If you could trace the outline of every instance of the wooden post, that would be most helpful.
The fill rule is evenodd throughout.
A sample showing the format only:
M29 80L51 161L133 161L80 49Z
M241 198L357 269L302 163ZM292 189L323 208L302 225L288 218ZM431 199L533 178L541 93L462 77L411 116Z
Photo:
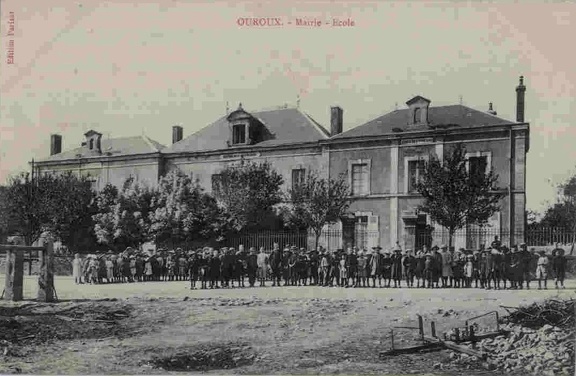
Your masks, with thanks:
M53 241L43 239L44 250L39 253L39 266L38 287L37 300L43 302L54 302L54 285L53 262Z
M6 300L19 301L23 300L23 288L24 260L23 253L16 251L18 250L7 249L6 251L5 288L4 286L5 291L4 295Z
M418 317L419 331L421 340L424 341L424 331L423 320L422 316L418 315Z
M434 338L436 338L436 332L435 323L433 320L431 323L431 336Z

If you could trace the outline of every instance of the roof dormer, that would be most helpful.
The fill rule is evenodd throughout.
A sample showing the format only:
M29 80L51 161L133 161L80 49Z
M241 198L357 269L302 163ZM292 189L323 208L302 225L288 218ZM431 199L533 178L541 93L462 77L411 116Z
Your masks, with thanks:
M229 130L230 128L228 143L229 146L245 145L250 145L262 141L261 138L263 124L242 108L242 104L240 102L238 109L229 114L226 118L229 124Z
M86 147L91 151L98 152L96 153L101 153L101 140L102 134L97 132L93 130L90 130L84 134L86 141L81 144Z
M431 101L421 96L416 96L405 103L409 106L409 114L408 125L425 125L429 124L428 113L429 106Z

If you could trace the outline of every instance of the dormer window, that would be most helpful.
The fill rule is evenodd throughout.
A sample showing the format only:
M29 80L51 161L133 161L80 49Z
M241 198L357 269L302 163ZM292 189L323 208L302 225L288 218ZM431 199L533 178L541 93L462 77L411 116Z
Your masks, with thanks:
M94 150L99 153L101 153L101 140L102 134L92 130L89 131L85 133L86 141L82 143L83 146L87 146L91 151Z
M408 125L425 125L429 123L428 112L430 100L420 96L417 96L406 102L409 108L409 112L410 116L408 120Z
M246 143L246 132L247 124L243 123L239 124L234 124L233 127L232 143L235 144L242 144Z
M240 104L237 110L228 115L226 119L228 121L229 129L229 134L227 142L228 146L243 145L251 145L262 141L262 134L264 126L261 121L244 110Z
M420 123L421 115L421 108L415 108L414 111L414 116L413 123L416 124Z

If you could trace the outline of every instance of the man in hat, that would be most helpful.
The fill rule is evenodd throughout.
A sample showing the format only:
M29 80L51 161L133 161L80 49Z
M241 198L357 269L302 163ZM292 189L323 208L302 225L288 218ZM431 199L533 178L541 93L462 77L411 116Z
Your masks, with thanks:
M258 269L258 258L256 253L256 249L255 247L251 247L249 251L249 255L246 258L246 273L248 277L249 286L253 288L256 280L256 276Z
M391 287L392 274L393 260L391 257L391 253L389 250L385 250L383 254L383 257L381 261L382 263L382 275L384 282L385 287Z
M434 246L432 255L434 266L434 274L433 279L435 288L439 288L439 282L442 276L442 256L440 252L440 248L438 246ZM441 248L447 248L444 244Z
M289 269L288 273L289 275L289 284L295 287L298 283L298 273L297 266L299 258L298 249L294 246L293 245L290 249L290 254L288 263Z
M245 250L243 245L240 245L238 250L235 255L235 261L234 270L236 279L239 287L245 287L244 281L244 277L246 273L246 256Z
M356 247L353 248L348 248L346 259L345 263L348 269L346 274L347 278L346 282L347 286L356 286L356 278L358 262L357 260Z
M391 258L392 260L392 271L391 269L392 278L394 281L394 288L401 287L402 275L402 252L401 248L397 245L398 246L394 249L394 253Z
M422 287L433 288L435 268L434 257L432 253L426 253L424 256L425 260L424 261L424 278L426 282L427 280L427 286L425 286L425 282Z
M368 274L368 284L371 277L372 280L372 287L376 289L376 279L378 278L381 284L380 265L380 251L382 248L378 246L374 246L376 247L372 247L372 252L369 256L367 260Z
M416 255L415 256L415 265L414 274L417 284L417 288L425 287L424 285L425 277L424 279L425 259L425 253L422 251L417 251Z
M283 260L283 254L279 247L279 243L274 243L272 251L269 258L270 267L272 275L272 287L280 286L281 276L282 278Z
M209 260L210 282L210 289L219 288L218 282L221 278L220 274L221 272L221 259L218 254L218 250L212 250L212 256Z
M309 276L309 256L304 248L300 248L299 254L297 262L296 267L297 272L299 281L298 280L298 285L306 286Z
M547 278L548 272L547 272L549 261L548 256L547 256L545 251L541 250L539 253L540 255L537 261L536 276L538 280L538 290L542 289L541 283L544 282L544 289L547 289Z
M564 284L566 265L567 261L564 255L564 249L556 246L555 253L552 259L552 267L555 279L555 286L557 290L561 286L562 290L565 288Z
M292 256L289 248L287 246L284 250L282 260L282 267L284 283L284 286L289 286L291 281L291 268L290 268Z
M519 257L519 288L523 289L525 283L526 289L530 289L530 285L531 277L530 272L532 260L533 255L529 252L525 243L520 244Z
M319 274L318 276L319 268L319 254L318 250L311 250L308 257L309 257L309 267L310 285L317 285L321 284L319 281Z
M188 259L189 275L190 285L190 289L195 289L196 287L196 281L198 280L199 270L200 264L198 254L200 252L196 251L198 252L191 252L189 257Z
M416 268L416 259L413 254L411 249L407 249L404 257L402 261L403 266L406 280L407 287L412 288L413 286Z
M441 250L442 280L442 287L444 288L449 287L448 283L448 279L453 277L452 270L452 254L448 251L448 247L446 245L442 245Z
M337 250L332 252L334 253L331 255L330 282L330 286L333 286L335 280L336 283L336 287L340 287L341 285L340 274L340 260L343 253L343 249L337 249Z
M258 280L260 284L260 287L264 287L265 285L266 278L269 264L269 258L267 254L265 252L264 247L260 247L259 254L258 252L257 259L257 274Z

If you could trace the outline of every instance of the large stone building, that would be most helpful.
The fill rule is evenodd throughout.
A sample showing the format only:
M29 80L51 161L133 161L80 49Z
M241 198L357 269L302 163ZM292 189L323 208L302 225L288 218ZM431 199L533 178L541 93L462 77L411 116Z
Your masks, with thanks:
M103 140L100 133L93 131L87 132L81 146L68 152L61 152L61 135L52 135L50 157L36 163L38 169L44 171L72 170L92 175L96 189L108 183L119 185L129 176L153 186L162 174L176 168L191 174L209 192L214 178L224 166L241 160L268 161L284 176L285 188L304 177L307 171L314 170L326 177L347 176L352 192L350 216L327 228L322 241L332 248L350 244L366 247L378 245L389 248L398 242L406 248L419 247L426 243L447 241L447 232L416 209L422 198L413 190L424 162L434 155L441 158L457 143L464 144L468 154L468 167L485 171L492 170L499 175L498 186L506 192L500 211L491 218L487 229L467 228L460 230L455 239L455 247L475 247L489 242L494 235L500 235L505 242L520 243L524 238L526 157L529 147L529 125L524 118L524 95L526 89L521 76L517 89L516 121L499 118L490 103L488 111L480 111L460 104L434 107L429 100L419 95L406 102L407 108L393 111L343 133L343 109L332 106L329 131L296 107L254 112L247 111L241 107L184 139L181 126L173 126L173 144L166 147L144 136Z

